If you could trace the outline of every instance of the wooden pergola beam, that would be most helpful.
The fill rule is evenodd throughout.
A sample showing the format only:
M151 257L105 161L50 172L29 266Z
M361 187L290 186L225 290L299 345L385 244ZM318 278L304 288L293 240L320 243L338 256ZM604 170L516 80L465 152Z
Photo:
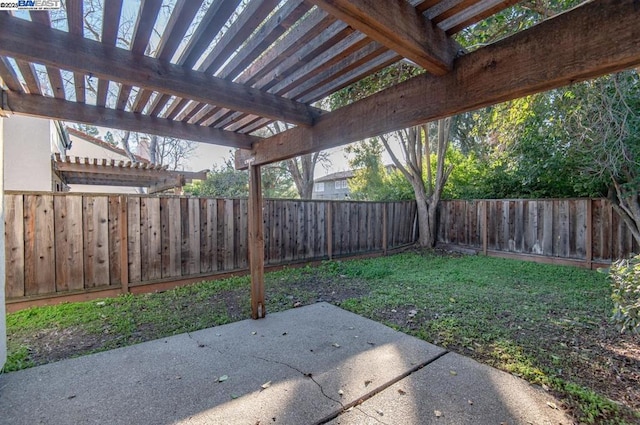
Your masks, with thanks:
M421 14L407 0L312 0L312 2L330 14L346 23L404 57L414 62L429 72L438 75L444 75L452 69L454 59L460 47L440 29Z
M201 72L85 38L0 13L0 54L24 61L31 62L84 74L183 98L276 119L295 124L309 126L322 111L318 109L256 89L211 76Z
M477 50L456 60L453 71L445 76L421 75L340 109L320 117L312 128L295 128L256 143L251 151L241 151L236 156L236 167L246 168L249 161L256 165L262 165L376 136L381 134L551 89L640 65L640 13L637 0L600 0L590 2L503 40Z
M262 138L243 134L230 132L219 129L191 124L150 116L95 106L35 95L22 94L10 91L0 91L0 109L8 113L14 113L89 124L104 127L172 137L206 143L215 144L237 148L248 148Z

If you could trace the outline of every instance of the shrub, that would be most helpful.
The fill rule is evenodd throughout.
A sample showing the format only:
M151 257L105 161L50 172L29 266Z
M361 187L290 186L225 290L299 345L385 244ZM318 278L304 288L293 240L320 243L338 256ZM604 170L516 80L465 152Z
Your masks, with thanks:
M640 334L640 255L627 259L620 260L614 263L610 270L610 274L612 289L612 293L611 297L614 304L614 309L613 320L619 324L622 332L628 331L632 333Z

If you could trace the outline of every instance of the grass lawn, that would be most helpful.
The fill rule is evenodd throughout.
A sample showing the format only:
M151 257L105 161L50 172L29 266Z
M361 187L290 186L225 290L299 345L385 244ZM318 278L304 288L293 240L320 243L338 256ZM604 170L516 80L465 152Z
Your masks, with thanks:
M318 267L292 269L266 274L267 310L273 312L319 301L329 302L407 333L517 375L558 395L577 422L599 424L640 423L640 337L621 335L609 321L612 309L609 284L605 275L587 270L476 256L445 255L438 253L411 252L377 259L327 262ZM161 293L31 309L8 315L9 371L62 359L249 318L249 278L234 278L185 287Z

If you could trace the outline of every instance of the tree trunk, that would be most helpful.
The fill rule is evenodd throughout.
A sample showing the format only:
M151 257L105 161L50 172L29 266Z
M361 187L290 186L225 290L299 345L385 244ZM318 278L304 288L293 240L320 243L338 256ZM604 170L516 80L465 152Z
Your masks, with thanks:
M431 248L435 247L437 240L437 229L436 225L437 215L437 208L438 204L432 197L428 197L424 192L414 187L414 189L416 196L416 200L418 219L419 237L418 242L422 248Z

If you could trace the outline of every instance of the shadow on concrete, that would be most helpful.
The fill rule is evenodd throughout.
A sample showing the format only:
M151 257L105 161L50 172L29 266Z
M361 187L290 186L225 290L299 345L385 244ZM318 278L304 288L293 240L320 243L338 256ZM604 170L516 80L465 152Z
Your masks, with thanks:
M546 404L551 398L520 380L326 303L318 304L269 315L265 320L248 320L11 373L0 376L0 423L18 424L258 424L373 423L377 424L470 423L501 423L495 418L510 424L525 423L563 423ZM444 414L436 419L435 410Z

